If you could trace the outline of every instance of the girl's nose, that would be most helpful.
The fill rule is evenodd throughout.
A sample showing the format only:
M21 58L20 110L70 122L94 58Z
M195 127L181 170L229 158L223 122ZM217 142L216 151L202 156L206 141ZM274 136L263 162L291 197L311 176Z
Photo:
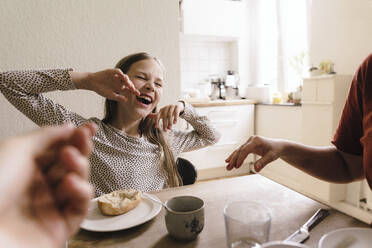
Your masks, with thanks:
M155 90L154 83L150 82L149 81L146 85L146 89L152 91L154 91Z

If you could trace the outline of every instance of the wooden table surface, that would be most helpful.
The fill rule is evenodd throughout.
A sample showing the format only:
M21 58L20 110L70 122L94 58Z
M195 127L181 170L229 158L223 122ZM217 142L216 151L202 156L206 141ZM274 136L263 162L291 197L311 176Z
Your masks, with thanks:
M152 193L164 201L174 196L185 195L193 195L202 198L205 202L205 224L204 229L195 241L187 242L179 242L172 239L167 233L164 218L165 212L163 208L158 216L152 220L142 225L126 230L103 233L80 230L69 242L68 248L93 247L117 248L122 247L151 247L155 248L174 247L208 247L219 248L226 247L223 211L225 204L232 201L243 200L256 201L267 206L272 212L272 223L270 237L270 241L284 239L300 227L320 208L327 208L326 206L259 175L248 175L239 177L203 182L192 185L158 191ZM305 242L308 246L316 248L321 236L335 229L347 227L368 227L368 225L344 214L335 210L330 210L330 215L310 231L310 238Z

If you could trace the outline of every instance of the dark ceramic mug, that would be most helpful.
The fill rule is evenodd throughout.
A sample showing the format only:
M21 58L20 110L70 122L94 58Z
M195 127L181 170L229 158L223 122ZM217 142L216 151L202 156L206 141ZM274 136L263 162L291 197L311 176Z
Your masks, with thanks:
M204 201L198 197L192 196L177 196L166 201L165 206L166 213L165 214L165 220L167 229L170 235L176 239L181 240L192 240L196 238L199 233L203 230L204 224Z

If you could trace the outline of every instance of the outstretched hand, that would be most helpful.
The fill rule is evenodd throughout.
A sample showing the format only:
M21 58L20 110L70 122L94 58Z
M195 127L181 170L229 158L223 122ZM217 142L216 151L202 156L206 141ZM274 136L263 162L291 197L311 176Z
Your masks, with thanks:
M237 149L224 161L228 163L226 167L227 170L231 170L234 168L240 168L247 156L252 153L261 156L261 158L257 160L254 164L254 168L257 173L269 163L275 160L280 157L281 152L283 149L282 143L278 140L274 139L270 139L259 136L251 136L246 142Z
M0 196L0 236L1 244L5 247L60 247L78 228L87 211L92 193L92 187L88 182L89 166L88 157L92 148L91 138L94 134L96 128L94 124L86 124L78 129L68 125L57 127L46 127L25 135L6 140L0 144L0 187L2 192Z
M162 122L162 127L163 131L171 130L173 126L174 125L178 122L179 116L184 110L185 106L183 102L177 102L176 104L172 105L168 105L160 109L159 112L155 113L151 113L147 116L150 118L155 119L155 128L159 128L160 119Z

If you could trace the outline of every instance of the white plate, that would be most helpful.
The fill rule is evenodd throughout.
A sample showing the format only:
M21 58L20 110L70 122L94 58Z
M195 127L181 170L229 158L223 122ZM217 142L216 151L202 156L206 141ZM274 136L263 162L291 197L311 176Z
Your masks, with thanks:
M324 235L322 237L319 242L319 248L336 248L337 246L341 247L354 248L368 248L372 247L372 228L343 228L341 229L335 230ZM340 245L345 241L345 246Z
M150 220L159 214L161 210L162 206L159 204L154 202L147 198L142 197L142 201L137 207L126 213L121 215L115 216L108 216L102 215L99 209L97 203L97 198L94 198L92 201L86 217L80 226L83 229L91 231L102 232L115 231L127 229L144 223ZM160 201L158 197L151 195L154 198Z
M261 246L263 246L263 248L307 248L309 247L303 244L289 241L273 241L271 242L265 243Z

